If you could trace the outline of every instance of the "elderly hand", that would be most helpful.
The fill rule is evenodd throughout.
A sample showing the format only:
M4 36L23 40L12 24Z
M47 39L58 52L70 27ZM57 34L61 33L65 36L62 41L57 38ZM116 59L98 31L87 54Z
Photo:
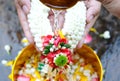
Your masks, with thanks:
M114 15L120 18L120 0L97 0L101 2L106 9Z
M15 3L18 15L20 22L21 25L25 34L25 35L30 43L34 43L32 35L30 31L27 19L27 14L29 13L30 9L30 0L15 0Z
M84 36L80 42L79 41L78 47L81 47L83 45L85 38L88 33L90 29L94 24L98 17L101 9L101 3L95 0L86 0L85 2L87 9L87 22L85 30L85 32Z

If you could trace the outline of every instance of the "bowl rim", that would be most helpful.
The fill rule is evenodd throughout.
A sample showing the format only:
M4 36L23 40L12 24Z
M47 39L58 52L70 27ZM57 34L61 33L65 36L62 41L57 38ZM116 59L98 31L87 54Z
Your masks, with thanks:
M12 75L11 74L12 78L12 81L14 81L14 72L15 66L17 62L17 61L22 53L27 49L29 48L27 47L31 48L31 47L36 49L33 44L29 44L29 45L23 48L18 54L15 59L14 63L12 67L12 73L11 71ZM100 67L101 74L100 77L100 81L104 80L103 79L103 73L104 75L103 70L102 64L98 56L91 47L85 44L84 43L83 47L88 48L91 52L92 50L92 52L95 56L99 63ZM81 48L76 48L79 49Z

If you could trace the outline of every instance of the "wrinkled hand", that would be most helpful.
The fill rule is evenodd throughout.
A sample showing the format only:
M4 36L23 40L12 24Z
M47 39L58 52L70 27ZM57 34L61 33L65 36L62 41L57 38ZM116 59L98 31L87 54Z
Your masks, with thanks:
M30 31L27 19L27 14L29 13L30 9L30 0L15 0L15 3L18 15L20 22L21 25L25 34L25 35L30 43L34 43L32 35Z
M88 33L90 29L94 24L98 17L101 9L101 3L95 0L86 0L85 3L85 4L87 8L87 23L85 28L85 32L84 36L80 42L79 41L78 47L81 47L83 45L85 38Z
M120 0L97 0L101 2L106 9L114 15L120 18Z

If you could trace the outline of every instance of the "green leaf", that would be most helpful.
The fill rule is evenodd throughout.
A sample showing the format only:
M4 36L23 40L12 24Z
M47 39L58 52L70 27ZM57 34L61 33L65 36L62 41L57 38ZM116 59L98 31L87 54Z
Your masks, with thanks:
M45 64L43 63L39 63L38 65L38 69L39 71L42 70Z
M72 46L68 44L65 44L64 47L69 48Z
M50 43L49 46L53 47L52 46L54 45Z
M44 63L39 63L39 66L44 66Z
M45 46L45 49L50 49L52 47L48 45L49 46Z
M63 42L61 43L60 44L61 47L64 46L65 43Z
M45 49L49 49L54 45L50 43L48 46L45 46Z
M51 51L49 49L44 49L44 54L47 54Z
M42 70L42 67L39 67L37 68L39 72L40 71Z

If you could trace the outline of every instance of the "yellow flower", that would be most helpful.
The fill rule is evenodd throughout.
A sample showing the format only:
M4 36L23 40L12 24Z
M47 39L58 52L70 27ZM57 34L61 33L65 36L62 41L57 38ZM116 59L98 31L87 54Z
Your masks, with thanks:
M65 37L60 29L58 32L60 36L60 38L65 39Z

